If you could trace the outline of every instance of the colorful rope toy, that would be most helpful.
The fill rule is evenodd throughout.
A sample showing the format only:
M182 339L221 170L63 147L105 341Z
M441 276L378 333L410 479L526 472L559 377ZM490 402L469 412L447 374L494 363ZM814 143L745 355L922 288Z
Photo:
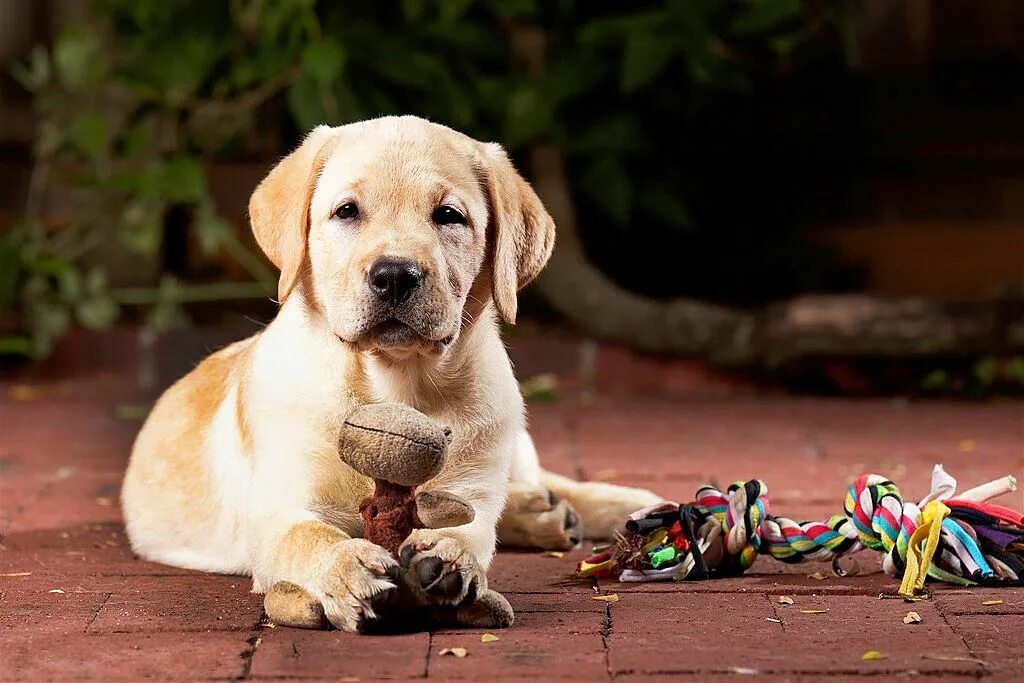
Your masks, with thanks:
M743 574L762 553L788 563L831 560L836 574L845 575L837 559L867 548L885 553L882 564L885 573L902 578L899 594L910 597L923 588L926 577L957 585L1024 586L1024 513L987 501L1016 489L1016 480L1010 475L955 495L957 481L937 464L932 473L932 491L917 504L905 501L896 485L879 474L862 474L848 489L842 515L835 515L826 522L800 522L770 515L768 489L764 481L735 482L724 493L709 485L698 489L695 502L683 505L669 501L632 513L626 523L625 531L612 546L578 564L577 576L617 576L619 581L697 580Z

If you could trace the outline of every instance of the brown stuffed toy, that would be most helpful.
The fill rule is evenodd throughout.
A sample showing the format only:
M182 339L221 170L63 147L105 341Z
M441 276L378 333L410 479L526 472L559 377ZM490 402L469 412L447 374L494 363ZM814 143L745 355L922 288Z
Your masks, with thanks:
M339 452L342 460L358 472L375 480L375 493L362 501L359 508L364 522L364 537L397 556L402 544L413 529L459 526L473 521L474 509L459 497L443 491L415 491L416 487L432 479L443 467L451 437L450 429L440 426L415 409L401 404L374 404L357 408L344 423L339 438ZM514 618L511 606L501 594L487 589L471 593L461 605L449 607L424 604L414 587L420 579L403 570L384 604L374 606L381 617L366 630L390 630L399 620L403 629L460 626L499 628L510 626ZM320 604L302 588L289 582L278 582L265 596L265 610L271 620L280 625L302 628L326 628L328 624Z

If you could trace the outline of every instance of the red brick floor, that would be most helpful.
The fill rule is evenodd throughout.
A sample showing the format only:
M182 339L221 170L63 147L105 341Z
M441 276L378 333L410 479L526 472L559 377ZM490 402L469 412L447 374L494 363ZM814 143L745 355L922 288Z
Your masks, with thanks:
M134 395L113 379L74 382L7 383L0 386L0 680L90 679L94 680L183 679L332 680L421 679L738 680L757 673L764 680L810 680L842 676L1014 680L1024 678L1024 590L935 588L933 600L910 605L878 594L895 591L896 581L879 573L875 556L860 556L860 575L840 579L822 565L787 566L762 558L746 577L694 584L598 584L573 581L570 575L583 550L558 558L535 552L502 551L493 565L491 585L507 594L517 613L517 625L484 644L479 631L451 631L384 637L290 630L268 624L246 578L204 575L138 560L127 547L117 505L119 484L137 421L123 418ZM718 393L718 397L607 395L584 403L569 395L554 403L530 406L532 429L547 465L568 475L648 486L667 496L689 500L699 483L761 477L771 485L773 510L809 518L838 513L846 482L865 470L890 475L913 497L925 491L932 463L941 462L967 486L1010 472L1024 481L1024 403L1007 402L980 404L772 397ZM921 624L904 625L901 619L910 608L922 615ZM449 647L465 647L465 659L440 654ZM594 601L595 594L617 593L619 602ZM861 659L869 649L885 653L884 660ZM783 593L794 598L791 607L777 603ZM1020 495L1001 502L1020 507ZM823 581L809 578L817 570L828 575Z

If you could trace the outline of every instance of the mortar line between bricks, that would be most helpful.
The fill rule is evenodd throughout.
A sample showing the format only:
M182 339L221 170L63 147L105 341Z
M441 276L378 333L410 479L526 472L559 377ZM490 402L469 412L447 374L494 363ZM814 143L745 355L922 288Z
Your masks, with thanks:
M770 607L774 618L778 620L778 623L781 627L784 634L786 631L786 625L782 618L780 614L776 603L772 601L771 594L765 592L764 596Z
M987 661L977 656L977 655L965 637L957 631L949 621L947 616L936 604L935 608L946 625L956 636L960 638L967 650L970 656L981 661ZM991 666L987 663L982 666L982 675L987 675L991 674Z
M423 678L428 679L429 677L429 671L434 640L434 631L428 631L428 646L425 658Z
M609 637L613 632L612 606L610 603L605 605L605 613L600 633L602 641L605 667L608 680L615 680L610 661L610 650Z
M83 628L83 633L87 633L89 628L98 617L100 613L112 596L114 592L107 592L104 597L103 601L97 606L92 615Z
M232 680L244 680L249 679L253 660L261 640L260 634L263 629L263 625L267 617L265 610L261 608L260 613L253 628L250 631L250 636L246 641L248 645L238 656L243 660L243 666L239 676Z
M889 669L865 670L844 668L826 669L798 669L770 668L772 669L757 669L757 677L766 676L822 676L837 679L841 676L847 679L859 678L874 679L882 678L891 679L897 676L907 676L910 669ZM692 668L668 669L623 669L620 674L643 674L649 676L689 676L726 675L734 677L738 680L752 678L749 674L737 672L734 668L713 667L708 669ZM939 669L913 674L916 678L927 680L953 677L979 679L991 676L990 669L982 669L971 672L953 669Z

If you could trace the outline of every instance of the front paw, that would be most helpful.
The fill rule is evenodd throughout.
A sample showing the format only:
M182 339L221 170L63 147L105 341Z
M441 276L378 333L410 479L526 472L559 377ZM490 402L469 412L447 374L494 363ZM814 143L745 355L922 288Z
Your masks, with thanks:
M345 631L356 631L377 617L375 606L385 602L394 589L399 570L398 563L387 550L364 539L347 539L337 544L330 557L328 566L311 593L320 600L326 617L335 628Z
M486 589L486 575L473 553L465 548L463 542L458 536L445 534L431 529L419 529L410 534L400 552L400 560L403 571L403 581L407 590L423 605L457 605L473 601L478 593Z

